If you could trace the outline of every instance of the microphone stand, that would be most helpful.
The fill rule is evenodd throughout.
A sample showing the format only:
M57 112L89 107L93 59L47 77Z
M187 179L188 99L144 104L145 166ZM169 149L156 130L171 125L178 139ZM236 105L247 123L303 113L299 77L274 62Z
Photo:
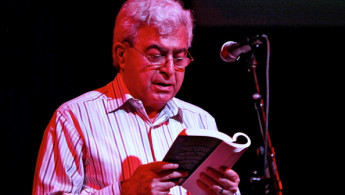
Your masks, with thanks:
M271 139L269 134L267 121L266 114L264 107L264 102L262 98L259 86L256 70L257 66L257 62L253 51L248 53L249 57L248 61L250 66L248 71L252 73L253 78L255 87L255 92L252 97L254 101L254 104L258 119L261 133L263 138L264 146L264 176L260 177L255 177L254 180L257 181L269 181L269 179L272 179L274 191L275 191L275 195L282 195L282 183L280 179L277 167L275 156L275 151L272 145ZM268 194L269 190L265 189L265 194Z

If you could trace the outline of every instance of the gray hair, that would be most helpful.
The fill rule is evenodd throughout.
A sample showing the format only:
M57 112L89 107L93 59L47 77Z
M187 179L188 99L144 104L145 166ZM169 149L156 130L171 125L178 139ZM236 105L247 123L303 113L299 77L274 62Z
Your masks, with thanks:
M192 15L190 10L185 10L182 6L181 2L177 0L127 0L122 6L116 19L113 37L113 44L118 42L122 42L127 41L133 44L135 43L139 27L146 25L151 26L157 28L159 33L162 35L168 35L174 32L183 25L187 28L187 33L188 47L190 47L192 42L193 34L193 20ZM113 57L114 65L118 70L118 64L117 59Z

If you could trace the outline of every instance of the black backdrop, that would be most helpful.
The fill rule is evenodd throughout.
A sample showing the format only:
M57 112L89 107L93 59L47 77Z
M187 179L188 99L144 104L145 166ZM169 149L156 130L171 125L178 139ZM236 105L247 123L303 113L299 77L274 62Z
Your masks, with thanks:
M230 40L237 41L256 34L267 34L271 44L270 88L271 92L270 113L270 132L273 144L276 150L278 168L284 187L284 194L318 194L339 188L335 184L329 185L328 181L334 182L331 175L338 172L337 165L338 160L328 151L339 146L336 142L329 142L342 135L338 130L342 127L334 125L336 120L334 113L341 113L342 77L344 33L344 15L333 16L337 21L330 19L319 24L303 21L303 15L293 26L295 18L280 24L277 18L274 23L268 24L258 19L258 23L228 25L228 23L212 25L201 16L205 10L195 9L196 22L195 35L191 52L196 61L187 68L185 82L178 97L206 109L216 118L219 130L229 134L238 131L246 132L252 139L253 145L244 155L234 167L241 174L241 188L244 195L249 191L250 186L249 179L251 170L258 166L255 155L255 147L262 144L251 97L253 84L246 64L242 61L229 64L219 60L219 49L223 43ZM5 190L14 194L30 194L37 154L44 130L54 111L60 104L85 92L100 87L111 81L115 75L111 60L111 45L113 22L121 2L108 3L55 1L10 0L0 2L0 60L1 68L0 103L1 107L0 124L2 142L3 184ZM262 86L264 82L265 54L265 45L257 50L259 80ZM184 1L186 6L192 8L200 8L198 1ZM319 18L323 16L314 13Z

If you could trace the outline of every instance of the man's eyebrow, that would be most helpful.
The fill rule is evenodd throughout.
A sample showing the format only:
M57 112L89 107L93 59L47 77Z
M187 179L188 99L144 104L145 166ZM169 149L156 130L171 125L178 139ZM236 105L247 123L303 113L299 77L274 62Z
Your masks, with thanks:
M167 52L168 50L156 44L151 44L153 45L148 46L146 50L147 51L151 49L156 49L162 52Z
M168 51L169 50L156 44L153 44L151 45L148 47L147 47L146 51L150 50L151 49L156 49L162 52L163 53L167 53ZM188 49L186 48L183 48L175 50L172 52L174 53L187 52Z

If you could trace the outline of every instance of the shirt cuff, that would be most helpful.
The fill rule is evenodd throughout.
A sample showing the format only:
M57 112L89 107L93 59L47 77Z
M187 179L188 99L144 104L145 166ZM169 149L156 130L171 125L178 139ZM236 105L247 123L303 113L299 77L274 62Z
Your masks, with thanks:
M241 195L239 188L233 195Z

